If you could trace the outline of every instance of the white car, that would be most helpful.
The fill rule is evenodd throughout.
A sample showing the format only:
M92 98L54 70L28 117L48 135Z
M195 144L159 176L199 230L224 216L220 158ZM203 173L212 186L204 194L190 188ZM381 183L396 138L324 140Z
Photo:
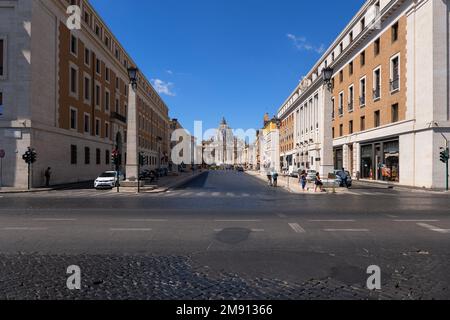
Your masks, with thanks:
M97 189L107 188L111 188L111 189L117 186L117 183L121 183L119 182L125 180L124 175L120 172L112 171L108 171L103 173L95 180L94 184L94 188ZM119 179L116 178L119 177Z

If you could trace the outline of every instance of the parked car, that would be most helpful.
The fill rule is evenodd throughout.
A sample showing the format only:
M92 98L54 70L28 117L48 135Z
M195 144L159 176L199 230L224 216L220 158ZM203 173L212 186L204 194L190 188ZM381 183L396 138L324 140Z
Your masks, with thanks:
M244 172L244 168L242 167L237 167L236 171L237 170L239 172Z
M345 172L347 176L347 186L344 186L342 176L342 171L340 170L335 170L334 173L336 176L336 178L335 183L340 187L345 187L349 188L352 187L352 179L351 174L349 171L345 171Z
M120 182L125 180L125 176L122 172L112 171L107 171L99 175L99 176L94 182L94 188L97 189L111 189L117 186Z

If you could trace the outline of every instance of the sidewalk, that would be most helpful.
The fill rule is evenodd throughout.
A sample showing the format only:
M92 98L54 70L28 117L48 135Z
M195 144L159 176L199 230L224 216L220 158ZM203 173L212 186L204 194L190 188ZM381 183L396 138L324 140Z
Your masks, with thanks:
M307 185L308 191L303 191L299 183L299 178L280 176L278 178L278 187L283 188L287 190L292 193L305 194L313 194L317 195L326 194L333 194L333 183L328 181L327 179L323 179L324 185L324 192L314 192L315 187L314 183L308 183ZM252 171L246 171L246 174L257 178L267 184L268 182L267 176L264 173ZM345 188L338 188L336 185L335 193L346 193L348 190Z
M144 188L143 186L140 191L143 193L161 193L166 192L171 189L179 187L185 184L199 176L206 171L195 171L195 173L190 172L186 172L175 175L170 175L166 177L159 178L157 182L150 184L146 184ZM0 194L27 193L33 193L54 191L61 190L74 189L72 190L81 189L93 189L93 184L92 180L87 182L83 182L68 184L59 185L48 188L34 188L30 190L24 189L15 188L7 187L0 188ZM136 193L138 188L125 188L120 188L121 192L125 192Z

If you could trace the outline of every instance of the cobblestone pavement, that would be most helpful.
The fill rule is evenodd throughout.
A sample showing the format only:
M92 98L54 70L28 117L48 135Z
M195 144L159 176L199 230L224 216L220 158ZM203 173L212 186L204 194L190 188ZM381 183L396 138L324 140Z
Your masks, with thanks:
M280 300L341 299L347 300L360 299L450 299L448 268L437 259L417 252L402 257L405 266L414 266L398 270L390 270L389 265L383 266L383 272L389 273L382 290L374 294L360 286L350 285L332 278L312 279L303 283L289 283L283 280L264 277L251 279L234 274L209 271L207 267L195 265L191 258L184 256L145 256L91 255L66 256L62 255L0 255L0 299L41 300L55 299L62 300L148 299L152 300L185 299L189 300L194 299L240 300L253 299L264 300L269 299ZM69 265L78 265L81 269L82 290L78 291L69 291L66 286L66 270Z

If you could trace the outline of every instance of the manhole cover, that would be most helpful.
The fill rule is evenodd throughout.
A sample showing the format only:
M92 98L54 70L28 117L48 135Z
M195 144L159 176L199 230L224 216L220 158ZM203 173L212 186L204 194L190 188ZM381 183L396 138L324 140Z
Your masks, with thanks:
M246 241L249 237L251 233L251 230L244 228L227 228L217 233L216 238L219 241L223 243L230 244L237 244Z

